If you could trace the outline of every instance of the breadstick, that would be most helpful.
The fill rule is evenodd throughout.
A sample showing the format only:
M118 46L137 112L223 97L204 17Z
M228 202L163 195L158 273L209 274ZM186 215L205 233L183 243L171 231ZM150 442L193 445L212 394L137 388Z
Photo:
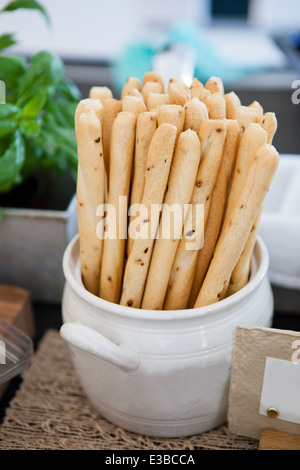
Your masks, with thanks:
M175 125L177 129L177 140L184 127L185 117L185 111L183 107L179 105L174 105L168 104L170 105L162 105L158 110L158 114L157 118L159 127L163 123L169 123Z
M134 113L135 117L137 118L139 114L146 111L146 106L144 102L139 98L135 96L131 96L127 95L122 100L122 111L125 112L130 112Z
M196 266L197 258L200 246L193 249L188 249L190 234L193 231L195 240L201 240L207 220L211 194L215 184L221 161L226 132L226 122L219 120L209 120L203 122L200 129L199 135L201 146L201 157L195 185L191 201L191 205L188 212L185 226L191 229L191 231L183 234L178 246L170 277L164 308L168 310L182 309L186 308L189 297ZM198 203L204 205L204 220L200 221L195 220L195 208Z
M240 134L239 127L237 121L225 119L227 129L222 158L218 175L212 194L207 223L205 228L204 239L204 244L198 255L192 287L188 307L192 308L194 305L204 279L207 270L212 257L222 225L224 214L226 207L227 196L229 192L231 179L235 164L238 149Z
M195 77L194 77L190 86L190 90L191 89L195 87L203 87L204 85Z
M143 102L144 100L142 93L136 88L133 88L128 94L128 96L134 96L141 99Z
M232 272L242 252L256 217L264 201L278 166L279 158L278 153L274 147L268 144L264 144L258 151L250 167L248 174L230 217L223 228L212 260L195 304L196 308L212 304L222 299L222 293L229 283Z
M111 135L111 159L109 179L109 183L108 204L115 208L116 218L116 237L109 237L104 239L103 255L100 280L100 296L104 299L115 303L119 302L123 269L125 245L127 222L127 214L132 161L133 157L135 134L135 125L136 119L134 114L129 112L120 112L113 123ZM125 204L120 205L120 197L127 197Z
M251 261L254 248L257 238L261 216L262 214L263 208L262 206L256 218L242 253L233 271L228 289L227 296L229 296L233 294L239 290L247 284L249 278L251 265ZM277 121L276 117L274 113L266 113L262 118L261 122L268 134L267 144L272 144L273 138L276 132L277 126Z
M78 119L82 113L87 113L94 112L100 121L101 127L101 136L100 134L101 141L101 145L103 148L103 155L104 153L104 141L103 136L104 132L103 130L104 112L104 108L102 104L99 99L92 99L88 98L82 100L79 102L75 111L75 133L77 127ZM104 170L105 181L104 183L105 199L106 201L107 189L107 174ZM104 156L104 165L105 163L105 154Z
M267 142L267 132L261 128L260 124L251 123L242 135L237 155L235 168L234 172L229 196L228 197L226 213L225 219L228 219L234 206L246 178L249 168L256 153L261 146Z
M150 92L153 93L164 93L164 89L159 82L152 82L148 81L143 85L142 89L141 93L142 93L145 103L147 102L148 96Z
M211 95L211 92L203 86L203 84L196 79L196 82L195 79L194 79L190 87L191 97L192 98L197 98L201 101L205 103L207 98Z
M112 126L114 121L118 114L118 113L122 111L122 101L115 99L106 99L103 103L103 141L104 159L106 171L109 176L110 160L110 154L111 132Z
M147 156L151 140L157 127L156 112L143 112L137 117L134 165L134 174L131 191L130 206L141 203L143 194L146 172L146 164ZM129 256L133 243L133 239L128 236L127 243L127 253ZM132 215L129 220L131 224L133 219Z
M140 86L140 82L138 78L134 77L128 77L128 78L122 89L121 94L121 100L133 90L134 88L140 91L141 90Z
M170 101L170 104L172 104L184 106L184 104L192 98L190 89L183 83L185 82L177 81L176 82L170 83L168 90L169 97Z
M250 105L249 107L257 110L258 114L258 117L261 118L263 116L264 112L262 105L257 101L253 101Z
M224 96L221 92L215 92L206 98L205 103L207 107L210 119L225 119L226 117L226 104Z
M185 117L184 130L191 129L198 133L200 129L202 122L209 119L208 113L206 105L197 98L193 98L187 102L184 106L185 113Z
M222 165L224 165L226 178L227 196L228 196L235 167L238 152L240 141L240 131L239 126L236 120L225 119L227 131L223 150Z
M177 130L176 126L166 123L162 123L156 130L150 144L147 158L145 183L142 201L142 207L145 208L146 217L141 224L141 237L134 240L126 265L123 282L123 289L120 303L127 306L139 308L141 304L153 247L159 221L157 216L151 211L151 205L156 204L160 206L163 202L165 192L168 181L175 143ZM151 228L151 234L148 233Z
M182 86L186 87L186 85L184 81L181 76L176 76L178 77L174 77L169 80L168 89L168 93L169 91L169 89L172 84L178 83Z
M169 96L168 94L158 93L149 92L147 99L146 105L148 111L152 111L155 110L161 106L167 104L169 104Z
M207 222L205 227L204 238L204 245L200 250L197 259L194 278L193 279L190 296L188 304L188 308L193 308L204 279L216 245L221 228L222 221L224 213L226 197L226 177L225 166L221 164L216 182L212 192L211 200Z
M224 95L224 97L226 104L226 117L229 119L235 119L236 113L236 107L241 106L241 102L239 98L236 94L236 93L232 91Z
M165 88L164 81L161 75L157 72L153 71L149 71L144 74L142 82L142 86L144 86L146 82L150 81L151 82L157 82L160 84L163 91L161 92L164 93Z
M142 304L142 309L157 310L162 309L170 275L178 244L181 236L184 223L184 205L190 203L200 159L200 141L196 132L189 129L180 134L174 155L168 184L168 188L164 202L164 206L160 223L160 229L161 235L155 242ZM170 214L170 209L174 205L180 212L179 216L182 220L176 220L176 225L169 237L164 234L164 224L166 224L165 214Z
M87 113L94 112L100 121L101 124L103 124L103 120L104 110L102 103L97 99L92 99L88 98L80 101L77 106L75 112L75 131L76 129L79 118L82 113Z
M268 134L268 143L271 144L276 133L278 124L275 113L268 112L263 115L260 122L262 128L266 130Z
M241 132L244 133L249 124L254 123L259 123L260 121L260 112L256 107L237 106L234 111L232 118L237 120L239 124Z
M105 86L95 86L91 88L89 92L89 98L92 99L98 99L102 102L107 99L109 98L113 98L113 94L110 88L109 88Z
M98 206L104 203L105 185L105 173L103 155L101 124L99 119L93 111L82 113L77 117L76 132L78 151L77 203L78 225L80 249L80 259L81 271L83 283L86 289L93 294L98 296L99 292L99 280L102 255L103 241L97 237L96 231L98 220L96 216L96 211ZM79 103L79 110L82 106Z
M209 90L212 94L220 92L221 93L224 95L224 86L221 78L212 76L206 83L205 86L205 88Z
M228 296L232 295L243 287L248 283L250 273L252 256L256 241L261 217L263 209L263 204L252 226L252 227L246 243L241 255L236 265L233 270L228 288L227 295Z

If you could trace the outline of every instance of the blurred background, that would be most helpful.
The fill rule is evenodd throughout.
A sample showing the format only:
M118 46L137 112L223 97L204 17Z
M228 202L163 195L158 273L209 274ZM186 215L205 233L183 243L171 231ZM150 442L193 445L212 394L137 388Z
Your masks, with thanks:
M298 134L300 119L300 107L292 103L292 83L300 77L299 40L300 28L300 6L298 0L145 0L41 0L49 15L50 21L49 25L38 11L18 10L14 14L2 13L0 20L0 32L15 32L19 42L9 52L26 56L43 49L59 54L65 62L67 76L76 82L84 97L88 95L89 88L94 85L106 85L112 88L116 97L128 75L141 77L150 67L159 71L168 79L168 75L184 74L188 82L193 74L203 81L213 74L222 77L227 91L235 90L244 105L250 104L253 100L259 100L266 110L276 112L279 123L279 128L274 143L281 153L300 153Z

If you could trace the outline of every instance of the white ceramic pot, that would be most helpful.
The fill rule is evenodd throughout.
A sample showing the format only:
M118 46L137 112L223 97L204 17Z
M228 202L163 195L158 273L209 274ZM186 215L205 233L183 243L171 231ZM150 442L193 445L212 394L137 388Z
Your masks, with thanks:
M100 414L111 422L128 430L142 434L160 437L179 437L197 434L212 429L226 422L232 352L236 326L248 325L270 327L273 313L273 296L267 276L268 262L268 253L261 239L257 242L253 259L252 277L247 286L229 298L208 307L179 311L150 311L130 308L107 302L91 294L85 290L81 281L79 258L79 241L77 235L68 246L64 254L63 267L66 281L62 304L63 320L61 335L69 344L74 365L84 391Z

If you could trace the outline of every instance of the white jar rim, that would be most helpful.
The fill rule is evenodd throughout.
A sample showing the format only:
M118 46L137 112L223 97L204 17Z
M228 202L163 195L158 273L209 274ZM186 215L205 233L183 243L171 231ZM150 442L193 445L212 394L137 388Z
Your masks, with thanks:
M78 279L79 255L79 235L77 234L69 243L64 253L63 260L63 270L66 281L75 293L89 304L97 308L100 308L119 316L143 320L173 320L188 319L207 316L234 305L238 303L256 289L261 283L267 273L269 265L269 256L266 246L261 237L258 237L254 251L255 259L257 263L257 268L255 273L246 286L234 294L214 304L204 307L172 311L166 310L147 310L129 307L109 302L88 292L84 287L82 281Z

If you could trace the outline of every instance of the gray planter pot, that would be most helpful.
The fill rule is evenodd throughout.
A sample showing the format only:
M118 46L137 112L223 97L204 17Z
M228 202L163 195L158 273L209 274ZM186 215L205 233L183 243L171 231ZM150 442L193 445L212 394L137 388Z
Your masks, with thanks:
M66 246L77 232L77 216L76 197L73 191L73 195L69 197L65 210L33 209L2 208L3 217L0 226L0 282L26 288L30 293L33 301L37 301L57 303L61 301L64 283L62 267L62 258ZM58 185L51 184L54 192L58 193ZM59 189L64 188L60 180ZM51 194L47 197L51 198Z

